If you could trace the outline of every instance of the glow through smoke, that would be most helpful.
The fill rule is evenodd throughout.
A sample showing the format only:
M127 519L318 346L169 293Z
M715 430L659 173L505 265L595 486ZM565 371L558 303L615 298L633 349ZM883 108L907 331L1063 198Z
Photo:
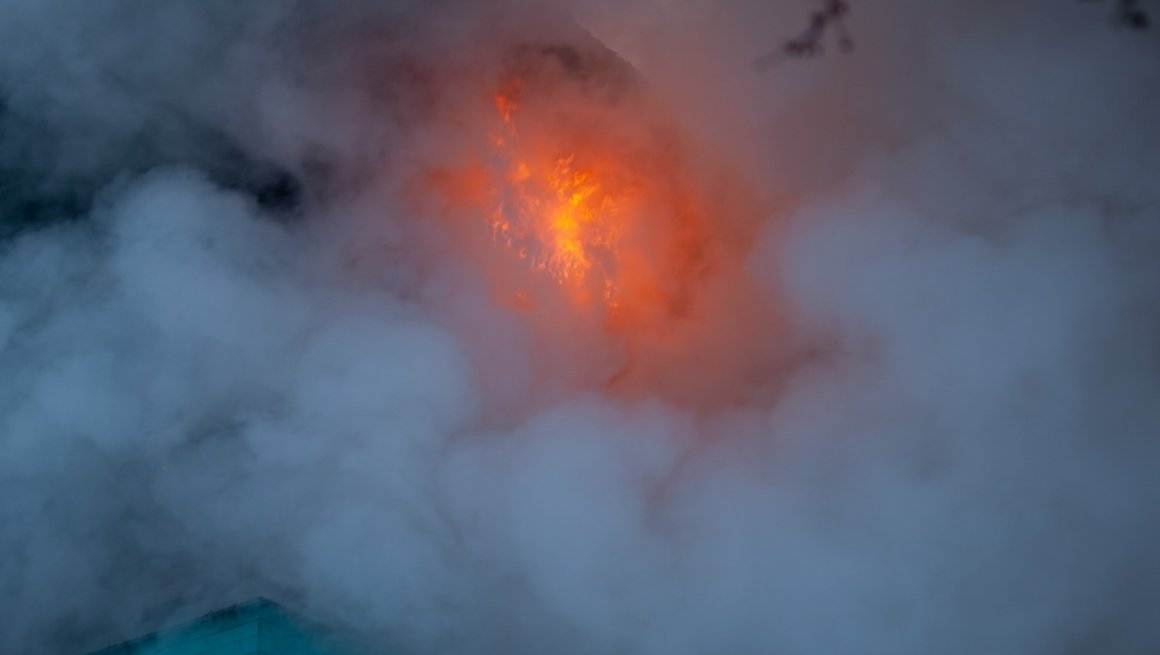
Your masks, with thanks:
M533 269L545 272L585 303L597 298L612 308L618 304L621 290L618 276L621 242L631 218L626 205L639 190L639 185L621 171L614 157L596 149L567 151L558 147L538 148L523 138L516 123L520 110L518 95L524 85L516 80L495 96L495 105L502 122L502 131L491 135L500 174L492 193L492 209L489 218L494 240L528 262Z

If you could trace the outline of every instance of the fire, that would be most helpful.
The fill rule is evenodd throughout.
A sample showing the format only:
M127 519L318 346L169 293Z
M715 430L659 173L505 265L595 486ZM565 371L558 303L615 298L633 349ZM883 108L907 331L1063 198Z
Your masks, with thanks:
M495 106L502 123L501 132L491 134L499 180L492 192L493 207L489 216L494 240L528 262L531 268L545 272L583 301L598 297L609 306L616 307L621 292L617 269L620 258L621 241L631 218L628 204L639 189L614 156L595 147L568 149L542 146L522 136L516 124L520 106L516 95L521 87L517 81L495 96Z
M495 73L470 86L450 128L458 138L445 140L447 151L436 150L438 165L426 173L415 197L437 209L449 229L433 232L448 235L469 266L456 270L480 276L467 285L518 320L553 374L575 375L630 392L659 393L696 403L731 400L750 392L750 377L721 374L770 364L752 361L740 343L768 336L767 312L743 268L752 228L768 213L751 188L746 171L701 144L616 54L592 44L585 48L539 44L512 47ZM573 368L572 357L591 359Z
M574 319L618 334L664 332L695 311L696 300L719 252L699 169L680 130L638 85L598 59L559 48L520 49L479 105L468 106L463 164L433 171L429 179L465 241L464 246L489 278L491 295L503 306L536 313L545 320Z

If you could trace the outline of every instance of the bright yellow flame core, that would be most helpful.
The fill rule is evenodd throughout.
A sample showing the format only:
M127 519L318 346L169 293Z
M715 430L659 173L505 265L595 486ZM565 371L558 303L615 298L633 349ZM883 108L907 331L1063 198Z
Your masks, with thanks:
M523 143L514 123L519 104L500 93L496 98L496 107L504 124L504 134L492 134L492 141L503 163L502 188L495 190L496 202L490 217L493 236L497 242L514 251L535 269L545 271L561 284L575 289L585 298L595 291L611 306L617 303L616 264L619 256L618 248L627 220L625 203L633 196L633 186L617 179L615 162L609 161L607 156L588 156L582 164L576 153L544 155Z

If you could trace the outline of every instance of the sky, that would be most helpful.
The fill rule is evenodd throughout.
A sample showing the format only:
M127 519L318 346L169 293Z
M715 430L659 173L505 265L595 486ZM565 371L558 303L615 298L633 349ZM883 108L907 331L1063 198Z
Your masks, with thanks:
M803 30L815 3L744 0L396 0L146 1L0 0L0 653L78 654L262 594L384 653L1044 654L1151 653L1159 651L1160 351L1160 38L1116 24L1111 4L1043 0L850 2L851 53L827 38L822 54L758 69L753 62Z

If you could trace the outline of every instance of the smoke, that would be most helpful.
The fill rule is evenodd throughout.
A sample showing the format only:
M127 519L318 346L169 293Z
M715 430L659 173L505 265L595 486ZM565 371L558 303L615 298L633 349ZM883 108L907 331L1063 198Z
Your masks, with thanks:
M1160 390L1158 44L1153 35L1120 31L1081 2L857 4L848 21L858 49L753 72L751 61L800 29L809 7L751 2L434 3L374 2L103 2L3 0L0 12L0 652L81 653L261 593L387 652L502 653L1154 653L1160 646L1160 569L1156 565ZM495 245L461 178L494 124L490 96L514 53L558 52L594 52L612 68L545 69L550 91L528 129L549 131L566 106L583 126L602 125L650 166L659 160L700 218L681 224L698 246L668 249L671 225L657 217L633 239L665 266L654 295L617 314L569 304L556 285Z

